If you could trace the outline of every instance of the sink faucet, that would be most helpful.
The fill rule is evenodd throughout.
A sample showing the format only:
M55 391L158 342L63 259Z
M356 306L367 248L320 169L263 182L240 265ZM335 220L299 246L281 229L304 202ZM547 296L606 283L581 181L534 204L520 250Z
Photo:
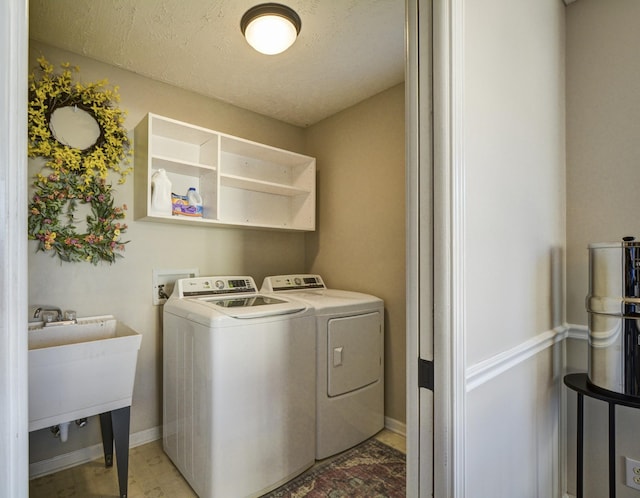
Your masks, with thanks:
M34 313L33 318L38 319L42 319L42 314L46 312L56 312L56 318L54 321L58 322L63 320L63 316L61 308L50 306L42 306L35 309Z

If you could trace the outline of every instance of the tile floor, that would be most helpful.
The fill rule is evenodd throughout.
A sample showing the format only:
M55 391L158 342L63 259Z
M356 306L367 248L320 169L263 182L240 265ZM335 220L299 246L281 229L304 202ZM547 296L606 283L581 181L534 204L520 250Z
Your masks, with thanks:
M128 494L129 498L187 498L196 496L179 472L162 450L162 441L158 440L147 444L130 449ZM30 481L30 498L110 498L119 496L116 464L111 468L104 468L103 458L85 464L35 479ZM385 429L374 437L406 454L406 442L404 436Z

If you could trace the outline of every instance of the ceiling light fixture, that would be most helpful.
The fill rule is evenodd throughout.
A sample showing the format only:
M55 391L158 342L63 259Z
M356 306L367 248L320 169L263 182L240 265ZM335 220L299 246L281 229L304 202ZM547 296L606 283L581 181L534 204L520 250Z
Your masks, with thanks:
M240 25L241 30L247 41L255 50L267 55L272 55L280 53L286 50L294 43L301 28L301 21L296 12L287 6L275 3L267 3L253 6L242 17Z

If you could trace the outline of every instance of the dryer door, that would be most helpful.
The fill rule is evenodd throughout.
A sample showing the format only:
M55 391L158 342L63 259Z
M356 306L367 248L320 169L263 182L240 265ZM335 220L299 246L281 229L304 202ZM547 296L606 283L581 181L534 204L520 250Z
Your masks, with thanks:
M382 372L382 318L380 312L375 312L366 314L335 318L328 321L328 356L327 360L328 382L328 396L333 397L353 391L373 383L379 380Z

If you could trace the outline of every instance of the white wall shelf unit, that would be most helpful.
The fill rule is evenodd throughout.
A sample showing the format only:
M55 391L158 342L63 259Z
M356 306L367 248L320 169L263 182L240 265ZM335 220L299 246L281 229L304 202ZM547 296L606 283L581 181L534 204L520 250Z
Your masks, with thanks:
M286 230L315 231L316 187L316 163L315 158L257 143L150 113L135 127L134 162L134 218L140 220L208 226L232 226ZM185 196L189 187L196 187L203 200L203 218L175 215L171 216L155 213L151 205L152 175L160 169L165 169L172 184L172 192Z

